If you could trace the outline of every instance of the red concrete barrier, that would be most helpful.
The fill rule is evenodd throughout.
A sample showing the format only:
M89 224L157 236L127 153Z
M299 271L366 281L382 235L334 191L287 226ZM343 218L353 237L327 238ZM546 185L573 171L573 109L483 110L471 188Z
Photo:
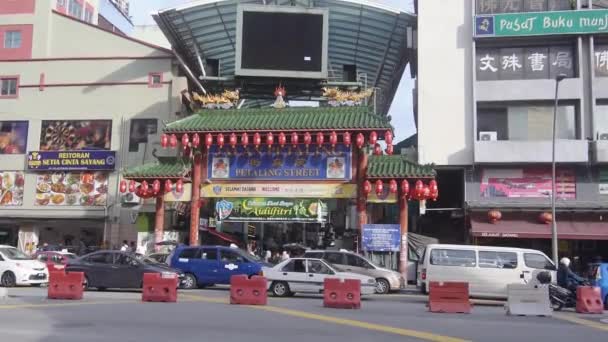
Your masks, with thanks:
M471 313L471 306L469 298L469 287L468 283L462 282L430 282L428 307L430 312L457 313Z
M49 273L55 271L60 271L64 272L65 270L65 265L58 265L52 262L48 262L46 263Z
M267 305L267 281L265 277L255 276L249 279L246 275L233 275L230 280L230 304L245 305Z
M595 314L603 314L603 310L604 306L601 297L601 292L599 287L585 286L578 286L577 289L577 295L576 312L580 313Z
M357 279L350 279L326 278L324 281L324 307L344 309L359 309L361 306L361 282Z
M58 299L81 300L83 297L84 272L66 272L63 270L49 271L48 299Z
M147 302L176 302L177 300L178 277L173 273L144 273L143 280L142 297L142 301Z

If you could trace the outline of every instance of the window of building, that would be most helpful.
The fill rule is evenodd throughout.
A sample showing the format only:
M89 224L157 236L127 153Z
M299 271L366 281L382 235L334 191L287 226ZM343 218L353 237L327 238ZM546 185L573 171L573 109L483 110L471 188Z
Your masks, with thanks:
M87 23L92 23L93 21L93 10L89 8L86 8L84 14L84 21L89 22Z
M476 255L475 251L469 250L461 250L439 249L432 249L430 257L430 263L433 265L450 266L471 267L475 267L476 263Z
M479 251L479 264L480 268L490 268L509 269L513 269L517 268L518 262L516 253L508 252L482 251Z
M343 65L343 76L342 78L344 82L356 82L357 80L356 65Z
M0 98L4 97L7 98L13 98L18 96L18 85L19 81L18 77L0 77Z
M83 14L83 7L82 3L77 0L69 0L68 13L72 16L76 18L81 19Z
M532 106L518 105L488 105L482 104L478 106L477 121L477 140L517 140L521 141L540 140L552 140L553 106L548 104L541 104ZM558 139L576 139L577 117L577 107L572 104L566 104L558 106L557 119L557 128L556 135Z
M22 39L22 35L21 31L6 31L4 37L4 48L9 49L17 49L21 47Z
M157 134L158 124L158 119L132 119L131 123L129 141L129 152L135 152L139 151L139 144L144 143L148 143L148 139L149 135L153 135Z
M598 102L596 106L595 113L594 117L595 121L596 134L595 139L598 140L608 140L608 101L606 102Z
M521 12L534 12L549 11L570 10L574 9L570 0L477 0L476 5L476 13L479 14L514 13Z
M220 75L220 66L219 59L217 59L207 58L205 62L206 62L204 68L205 68L206 76L215 77L219 77Z
M57 7L65 7L66 3L66 0L57 0Z
M553 263L549 259L544 256L540 254L528 253L524 253L524 261L526 266L530 268L548 270L554 270L556 269Z
M608 9L608 0L592 0L592 8L595 9Z
M162 87L163 78L162 77L162 73L150 73L149 75L148 86L152 88L161 87Z

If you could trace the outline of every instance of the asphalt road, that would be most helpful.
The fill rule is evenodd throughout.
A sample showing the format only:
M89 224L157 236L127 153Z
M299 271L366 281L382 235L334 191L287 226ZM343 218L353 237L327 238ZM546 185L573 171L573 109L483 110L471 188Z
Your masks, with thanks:
M567 341L608 342L608 321L608 312L604 315L583 316L570 312L549 317L508 317L500 306L475 305L471 314L435 314L427 311L424 298L410 295L374 296L363 301L361 310L326 309L322 305L322 296L312 296L281 299L269 297L269 305L262 307L228 305L229 292L224 289L180 291L178 303L142 303L140 293L136 291L106 292L86 292L83 301L50 301L46 299L46 289L19 288L9 290L9 298L0 299L0 341L20 342L41 341L47 342L98 341L151 341L294 342L375 341L393 339L400 341Z

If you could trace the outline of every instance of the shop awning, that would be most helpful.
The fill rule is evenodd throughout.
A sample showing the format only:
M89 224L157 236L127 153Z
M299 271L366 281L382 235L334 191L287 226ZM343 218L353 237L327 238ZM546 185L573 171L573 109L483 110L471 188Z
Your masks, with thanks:
M471 219L471 235L478 237L509 238L526 238L551 239L551 224L544 224L539 222L538 218L538 214L525 213L516 218L505 218L495 223L490 223L486 215L474 215ZM593 214L586 215L568 215L570 218L560 218L558 214L557 226L559 239L578 240L608 240L608 222L597 220L589 220Z
M431 165L420 165L408 159L402 155L370 155L368 161L368 166L366 178L370 179L403 178L433 178L436 176L436 172Z
M163 131L167 133L204 133L266 131L299 131L348 130L352 131L373 130L393 130L387 118L373 114L367 107L295 107L282 109L268 108L234 109L230 110L203 110L196 114L180 120L167 124Z
M157 162L144 164L142 165L127 169L123 173L123 178L136 180L150 178L181 178L187 175L191 168L191 164L189 158L165 157L159 157Z
M206 232L220 239L229 243L237 244L238 246L239 242L239 241L227 234L220 232L219 232L214 229L208 229Z

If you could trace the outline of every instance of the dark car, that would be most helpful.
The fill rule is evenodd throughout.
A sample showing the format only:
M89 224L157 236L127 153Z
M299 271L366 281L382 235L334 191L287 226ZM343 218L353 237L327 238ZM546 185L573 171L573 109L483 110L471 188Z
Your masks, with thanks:
M173 273L178 275L180 284L183 278L183 274L179 270L173 269L148 258L132 253L108 250L95 252L70 261L66 267L66 271L84 272L85 276L85 288L96 288L99 290L103 290L107 288L141 288L143 283L143 273Z

